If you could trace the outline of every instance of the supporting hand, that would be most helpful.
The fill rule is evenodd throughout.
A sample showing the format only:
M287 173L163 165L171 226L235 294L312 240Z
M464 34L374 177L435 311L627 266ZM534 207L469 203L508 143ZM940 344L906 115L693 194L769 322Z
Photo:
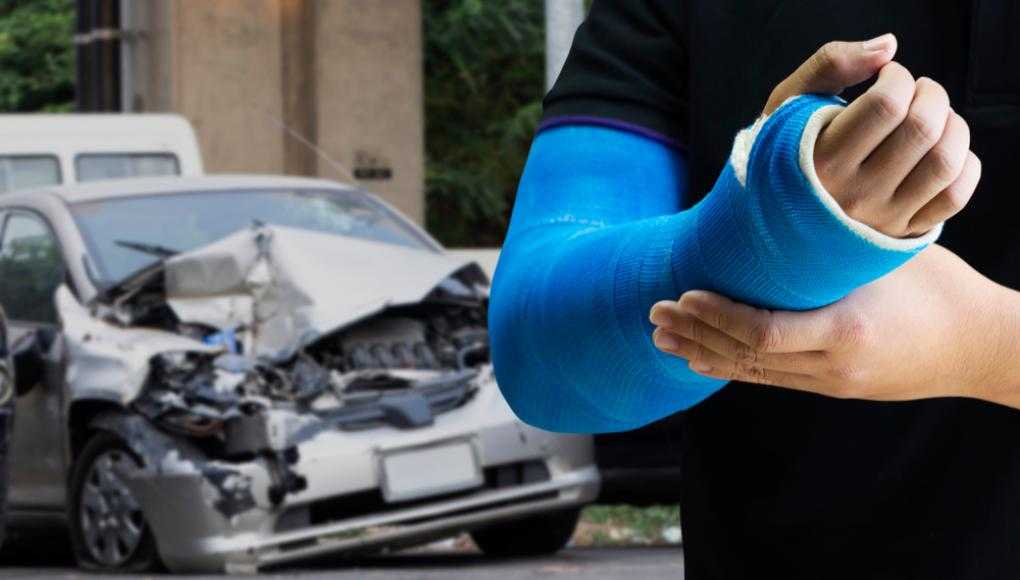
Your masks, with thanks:
M659 349L688 359L692 370L712 377L788 387L843 398L898 400L946 396L976 397L1020 408L1020 376L1016 367L1020 337L1020 294L992 283L946 249L933 245L906 265L829 307L807 312L768 311L736 303L716 294L700 291L686 292L678 302L657 302L650 316L657 328L653 338Z

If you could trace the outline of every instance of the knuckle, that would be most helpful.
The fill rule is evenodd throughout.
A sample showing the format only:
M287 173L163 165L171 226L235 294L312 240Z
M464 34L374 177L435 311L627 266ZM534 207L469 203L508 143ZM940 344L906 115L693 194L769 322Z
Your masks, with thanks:
M902 99L891 92L887 90L873 92L870 96L868 102L871 112L881 120L888 123L898 123L905 118L909 109L909 104L906 99Z
M923 148L928 148L935 144L941 136L943 127L934 116L913 108L909 112L903 124L907 139L912 143Z
M736 374L745 378L745 381L762 384L771 384L772 376L767 370L760 366L754 365L740 365Z
M704 346L700 343L698 343L695 350L693 360L696 361L702 362L706 361L707 356L707 352Z
M817 77L835 84L841 84L850 72L850 62L847 42L831 41L821 46L816 52L812 61L811 72Z
M973 187L969 187L962 185L955 184L943 191L944 200L944 204L947 209L954 214L963 209L968 203L973 192Z
M822 45L815 53L815 66L817 71L824 74L839 71L844 65L844 52L841 45L838 41L831 41Z
M691 317L685 317L687 316L681 318L681 323L679 330L681 335L694 341L698 341L698 335L699 329L696 320Z
M929 152L931 176L938 182L944 184L953 182L960 174L963 168L963 160L957 155L947 146L942 145L938 145L933 148Z
M864 315L858 312L848 312L840 317L836 323L836 336L837 340L842 346L857 349L867 346L872 337L873 331L869 319Z
M739 343L734 354L735 359L739 362L750 365L757 363L758 359L758 352L749 346Z
M761 320L753 324L749 333L749 343L750 349L759 352L770 352L776 348L780 342L781 338L779 328L768 320Z
M958 128L964 148L969 148L971 134L969 124L958 114L955 112L951 112L949 122Z
M949 98L948 93L942 85L936 81L928 77L921 77L916 80L917 89L922 90L929 93L941 102L945 103L948 107Z
M721 310L720 310L715 313L714 322L715 322L714 326L718 329L723 332L728 332L730 329L730 321L728 316Z

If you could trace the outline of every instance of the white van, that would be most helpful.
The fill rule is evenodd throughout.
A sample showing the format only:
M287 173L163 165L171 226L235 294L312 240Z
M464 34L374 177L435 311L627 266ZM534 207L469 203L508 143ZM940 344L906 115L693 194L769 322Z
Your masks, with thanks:
M0 114L0 193L44 186L140 176L197 176L204 172L196 138L190 123L181 116L168 114Z

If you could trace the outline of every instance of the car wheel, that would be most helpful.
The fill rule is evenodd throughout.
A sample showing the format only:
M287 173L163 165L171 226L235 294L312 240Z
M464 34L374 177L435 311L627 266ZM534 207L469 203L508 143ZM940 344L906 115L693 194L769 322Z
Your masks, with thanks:
M470 535L477 546L488 556L503 557L534 556L552 554L566 546L573 534L580 515L580 509L570 509L521 519L489 526L472 531Z
M140 505L123 481L123 475L138 471L141 466L139 459L131 452L120 438L108 433L99 433L90 439L74 465L70 483L71 500L68 506L71 537L76 559L80 567L107 571L136 572L153 570L160 566L153 535L145 521Z

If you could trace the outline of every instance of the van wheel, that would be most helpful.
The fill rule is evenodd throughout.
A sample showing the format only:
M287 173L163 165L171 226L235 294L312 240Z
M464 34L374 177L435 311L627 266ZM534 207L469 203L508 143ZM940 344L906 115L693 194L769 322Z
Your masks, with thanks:
M475 544L488 556L503 557L539 556L553 554L566 546L573 534L580 515L580 509L564 510L488 526L472 531L470 535Z
M154 538L145 520L139 503L124 482L124 475L139 471L142 463L127 447L121 439L113 434L102 432L91 438L74 464L70 485L71 496L68 508L72 544L78 565L84 568L122 572L142 572L157 569L159 564Z

